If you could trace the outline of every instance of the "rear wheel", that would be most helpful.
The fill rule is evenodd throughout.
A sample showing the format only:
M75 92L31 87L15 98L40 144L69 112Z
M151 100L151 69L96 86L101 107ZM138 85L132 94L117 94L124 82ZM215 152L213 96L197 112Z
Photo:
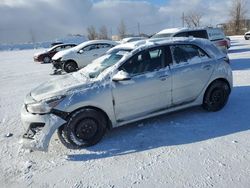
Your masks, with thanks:
M59 128L58 132L59 138L64 145L68 148L73 149L78 149L88 147L94 145L100 141L104 135L106 130L107 121L103 114L95 110L91 109L83 109L74 113L69 120L68 123L63 126L64 127Z
M220 80L213 82L212 84L207 90L204 97L203 104L203 108L208 111L218 111L222 109L225 105L226 104L230 93L230 89L228 85L228 84L223 81L218 81Z
M73 61L67 61L66 63L65 61L64 67L64 71L68 73L77 71L78 69L78 68L77 64Z

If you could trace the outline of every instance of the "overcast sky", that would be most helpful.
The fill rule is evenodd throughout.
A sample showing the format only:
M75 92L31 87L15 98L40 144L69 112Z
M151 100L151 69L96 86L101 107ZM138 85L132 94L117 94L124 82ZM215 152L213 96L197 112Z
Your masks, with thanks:
M68 34L86 34L86 28L91 25L95 26L98 30L103 25L107 26L110 34L117 34L117 26L122 18L127 26L127 32L137 34L138 32L138 23L140 23L140 31L149 34L157 32L162 29L170 27L182 27L182 22L181 18L183 12L186 13L190 11L198 11L203 14L202 25L214 25L225 22L229 19L229 10L231 5L230 0L157 0L0 0L0 43L36 41L44 41L62 37ZM248 4L250 0L247 0Z

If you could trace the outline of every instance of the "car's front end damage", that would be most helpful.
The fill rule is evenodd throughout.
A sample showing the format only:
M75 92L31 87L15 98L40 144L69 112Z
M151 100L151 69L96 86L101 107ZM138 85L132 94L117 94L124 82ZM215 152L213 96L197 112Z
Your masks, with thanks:
M27 111L27 109L24 104L21 113L21 120L26 132L23 136L22 140L23 148L37 150L44 151L48 151L48 148L50 140L54 132L61 126L67 122L60 117L51 113L52 114L42 114L44 115L38 114L33 114Z
M53 113L52 109L64 99L64 96L59 96L39 101L32 98L31 94L27 95L23 106L21 112L21 120L26 132L23 136L22 143L23 141L23 147L26 148L37 150L47 151L50 139L54 132L61 126L67 122L64 119Z
M56 59L58 60L52 60L52 63L53 67L52 67L54 71L62 70L63 68L63 66L64 62L60 60L62 59Z
M81 86L84 82L85 79L79 80L74 77L69 75L66 75L59 78L50 80L42 84L36 88L31 91L26 97L21 112L21 120L23 125L25 129L25 133L22 139L23 147L32 149L37 150L47 151L48 147L51 137L56 130L61 126L66 123L67 112L62 112L68 106L66 105L63 106L62 111L56 109L58 106L60 104L67 100L67 93L71 88Z

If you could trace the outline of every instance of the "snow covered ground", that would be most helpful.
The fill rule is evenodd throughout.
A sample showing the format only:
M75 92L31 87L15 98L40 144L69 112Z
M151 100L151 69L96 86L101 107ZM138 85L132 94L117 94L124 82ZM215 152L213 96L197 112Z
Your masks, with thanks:
M4 52L0 52L0 144L0 187L72 187L76 188L83 187L191 187L232 187L243 188L250 187L250 81L250 41L246 41L241 37L232 37L232 46L229 53L234 79L234 87L228 103L224 109L215 113L209 113L198 107L171 114L165 115L112 130L104 138L98 145L85 150L68 150L60 143L56 135L52 139L48 153L26 151L21 149L19 140L24 132L20 120L20 109L26 94L40 83L50 78L51 65L34 63L31 56L38 50L31 50ZM12 137L6 133L13 133Z

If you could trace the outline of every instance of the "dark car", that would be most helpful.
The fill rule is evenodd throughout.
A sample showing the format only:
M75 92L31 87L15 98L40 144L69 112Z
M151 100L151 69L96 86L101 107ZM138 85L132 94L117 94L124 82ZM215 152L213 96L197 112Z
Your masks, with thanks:
M58 44L60 45L56 45L47 50L46 51L35 54L33 58L35 59L33 60L37 62L50 63L52 58L57 52L71 48L76 46L76 44Z

